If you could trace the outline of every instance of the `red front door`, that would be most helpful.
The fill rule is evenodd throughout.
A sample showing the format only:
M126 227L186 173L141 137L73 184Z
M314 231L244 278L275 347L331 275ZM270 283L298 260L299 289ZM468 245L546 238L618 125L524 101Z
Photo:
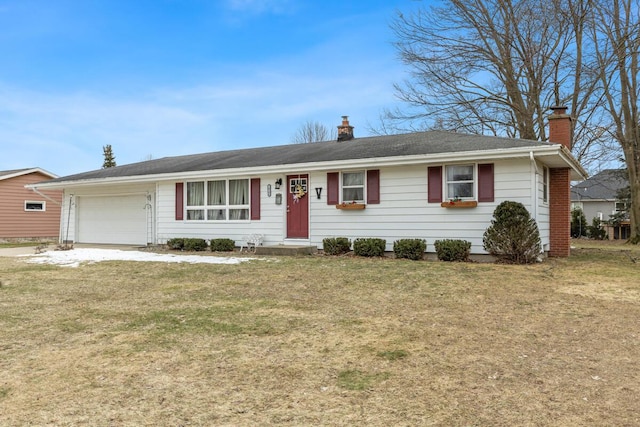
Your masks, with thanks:
M287 185L286 189L287 193L287 238L296 238L307 239L309 235L308 227L309 213L308 177L305 173L304 175L291 175L287 176Z

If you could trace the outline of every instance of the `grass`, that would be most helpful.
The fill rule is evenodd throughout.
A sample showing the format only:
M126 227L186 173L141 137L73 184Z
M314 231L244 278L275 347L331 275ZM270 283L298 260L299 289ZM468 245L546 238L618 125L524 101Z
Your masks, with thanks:
M640 425L637 404L640 386L637 364L640 347L640 263L638 246L576 241L573 256L529 266L339 257L282 258L231 265L104 262L73 268L26 264L15 258L0 258L0 384L0 425L191 425L494 425Z

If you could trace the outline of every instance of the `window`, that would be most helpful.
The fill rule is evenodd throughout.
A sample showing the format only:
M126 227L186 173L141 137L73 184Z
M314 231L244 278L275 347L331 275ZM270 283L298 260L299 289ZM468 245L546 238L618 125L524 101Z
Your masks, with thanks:
M327 204L332 205L355 202L361 203L365 202L365 195L367 204L380 204L381 195L380 192L380 170L375 169L365 171L349 172L331 172L327 173Z
M344 172L342 175L342 202L364 202L364 185L365 183L363 170L358 172Z
M25 203L24 207L25 211L46 211L45 207L46 208L45 202L41 201L25 201Z
M209 181L187 182L186 206L187 220L214 221L239 220L249 220L249 180L245 179L232 179L230 180L219 180Z
M543 168L543 180L542 187L543 195L542 195L544 203L548 203L549 197L549 170L545 165Z
M614 214L620 212L624 212L628 210L628 207L627 202L623 201L616 201L615 204L615 209Z
M468 165L454 165L446 166L446 197L451 200L458 199L474 199L475 195L474 194L474 164Z

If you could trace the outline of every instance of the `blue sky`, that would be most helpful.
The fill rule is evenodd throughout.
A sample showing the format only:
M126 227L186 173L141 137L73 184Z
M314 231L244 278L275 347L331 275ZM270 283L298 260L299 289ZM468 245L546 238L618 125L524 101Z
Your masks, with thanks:
M305 121L318 121L331 128L340 124L341 115L349 115L356 136L368 136L368 124L376 124L382 109L396 106L392 84L401 80L406 70L397 58L389 25L398 10L405 13L425 4L414 0L311 1L296 0L0 0L0 170L39 167L60 176L101 168L103 160L102 147L110 143L119 165L168 156L290 143L295 132Z

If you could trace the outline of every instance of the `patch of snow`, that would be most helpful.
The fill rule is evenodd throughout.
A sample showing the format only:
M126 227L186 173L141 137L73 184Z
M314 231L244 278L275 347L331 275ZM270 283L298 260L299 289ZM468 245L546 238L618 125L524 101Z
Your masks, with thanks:
M91 263L114 260L119 261L156 262L177 263L189 263L193 264L197 263L218 264L239 264L240 262L247 261L254 258L221 257L217 256L191 255L161 254L156 253L128 250L105 249L89 248L78 248L65 251L50 251L34 255L21 255L24 257L29 257L26 262L33 263L58 265L64 267L77 267L84 262Z

